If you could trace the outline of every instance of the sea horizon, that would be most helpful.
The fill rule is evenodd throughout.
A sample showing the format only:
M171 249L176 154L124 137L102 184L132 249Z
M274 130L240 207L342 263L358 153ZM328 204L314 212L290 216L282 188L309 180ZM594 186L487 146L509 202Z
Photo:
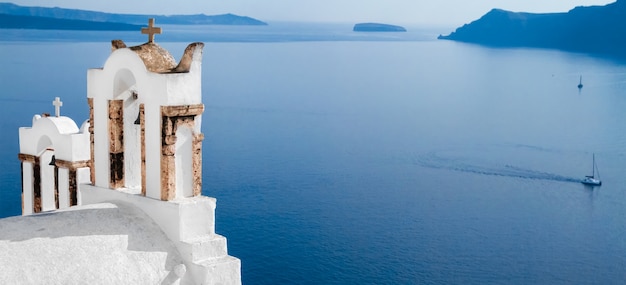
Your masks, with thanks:
M241 259L243 284L476 284L495 283L524 284L621 283L626 275L626 219L626 177L622 174L626 168L626 64L619 60L585 54L533 48L498 48L432 39L432 31L399 33L355 34L342 25L316 29L314 25L303 27L284 26L267 29L221 27L208 30L198 27L163 26L163 35L156 35L156 41L178 59L189 42L204 41L202 87L205 110L202 117L203 147L203 194L217 199L216 232L227 237L229 254ZM80 124L87 119L86 81L87 69L102 67L110 53L110 39L122 39L129 44L143 43L146 37L138 32L14 31L1 30L0 111L4 119L0 129L9 136L3 142L0 181L0 218L21 214L18 127L30 127L33 115L54 110L51 102L58 96L65 102L61 112ZM593 154L601 174L602 187L587 187L579 181L591 173ZM584 88L576 88L582 75Z

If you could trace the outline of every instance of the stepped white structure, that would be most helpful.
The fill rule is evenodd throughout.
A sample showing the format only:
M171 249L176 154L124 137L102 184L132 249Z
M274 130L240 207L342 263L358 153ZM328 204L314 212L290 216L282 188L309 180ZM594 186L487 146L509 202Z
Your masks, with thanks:
M87 283L130 284L241 284L240 260L227 254L226 238L215 233L215 214L216 200L202 195L202 146L201 119L204 108L201 91L202 42L189 44L178 64L169 52L154 42L154 34L161 32L151 22L142 32L149 34L149 42L129 48L120 40L112 41L112 52L102 68L88 70L87 98L90 117L80 127L71 119L60 115L61 100L57 98L53 101L56 111L54 115L34 115L32 127L20 128L20 159L22 163L22 198L23 217L0 219L0 269L0 284L40 283L67 284Z

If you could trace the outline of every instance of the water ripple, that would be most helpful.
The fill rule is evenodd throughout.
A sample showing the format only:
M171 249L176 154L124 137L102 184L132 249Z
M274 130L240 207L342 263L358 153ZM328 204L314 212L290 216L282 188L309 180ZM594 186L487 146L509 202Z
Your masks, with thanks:
M509 164L500 165L493 162L480 164L476 161L466 161L463 157L443 156L439 152L433 151L419 156L414 160L418 165L429 168L450 170L455 171L482 175L497 176L526 179L544 180L564 182L579 182L582 180L575 178L548 172L524 168Z

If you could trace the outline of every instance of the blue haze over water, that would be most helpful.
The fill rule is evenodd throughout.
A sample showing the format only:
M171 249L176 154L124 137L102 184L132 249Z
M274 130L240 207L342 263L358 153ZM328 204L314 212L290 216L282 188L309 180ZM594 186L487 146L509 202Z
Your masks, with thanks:
M539 49L497 49L434 39L437 34L449 32L408 29L410 33L352 33L350 25L277 25L262 27L203 27L169 26L155 39L178 59L189 42L204 41L203 98L206 108L203 118L203 194L217 198L216 231L228 238L229 254L242 259L243 284L624 284L626 273L626 63L586 55ZM86 69L102 66L110 53L110 40L120 38L133 45L145 40L138 32L93 32L0 30L0 128L5 140L1 140L0 217L20 214L20 167L18 153L18 126L30 126L33 114L54 111L51 101L58 95L65 102L61 112L81 124L88 116L86 97ZM595 153L604 186L592 188L581 185L578 180L591 173L591 155ZM581 74L585 87L579 91L576 87Z

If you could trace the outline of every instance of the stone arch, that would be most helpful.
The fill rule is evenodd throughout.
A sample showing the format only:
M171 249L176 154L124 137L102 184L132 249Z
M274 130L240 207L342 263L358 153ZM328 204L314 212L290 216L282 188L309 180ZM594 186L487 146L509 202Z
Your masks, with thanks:
M110 182L111 188L138 188L142 187L142 164L140 128L135 122L140 110L140 105L138 100L137 81L132 71L128 69L120 69L115 75L113 85L113 100L109 101L109 120L110 150Z
M131 70L124 68L126 69L121 69L117 71L114 78L113 93L113 98L116 98L133 88L136 84L136 79L134 75Z
M53 144L51 139L47 136L45 135L40 137L37 143L36 153L42 154L41 153L44 151L49 148L52 148Z
M58 209L57 167L52 162L55 154L52 140L47 135L42 135L37 142L37 157L36 162L33 166L33 193L32 197L33 203L33 208L34 212L48 211Z

